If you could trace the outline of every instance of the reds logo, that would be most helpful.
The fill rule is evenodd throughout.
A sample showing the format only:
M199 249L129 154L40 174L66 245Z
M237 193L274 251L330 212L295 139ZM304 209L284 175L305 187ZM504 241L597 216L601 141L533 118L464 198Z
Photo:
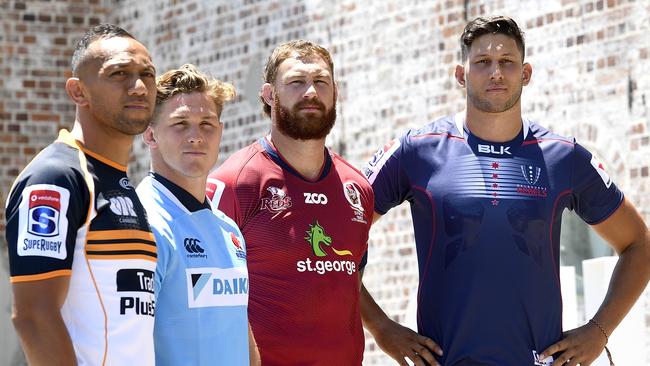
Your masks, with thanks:
M266 210L276 214L274 217L281 212L291 207L292 203L291 197L287 196L285 192L281 188L270 186L266 188L272 195L269 197L262 198L260 208L260 210Z

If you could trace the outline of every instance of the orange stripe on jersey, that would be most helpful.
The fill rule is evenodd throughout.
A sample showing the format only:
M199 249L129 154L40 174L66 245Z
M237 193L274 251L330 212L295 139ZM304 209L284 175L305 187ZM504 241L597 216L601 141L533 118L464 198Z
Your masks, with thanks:
M155 242L155 239L153 233L147 231L137 230L104 230L100 231L90 231L87 236L87 241L98 240L103 240L126 239L139 239L148 241Z
M113 161L98 154L89 150L83 146L80 145L81 150L85 153L109 166L122 171L125 172L127 171L127 167L118 163L114 162Z
M71 270L57 270L40 274L28 275L14 276L10 277L10 282L13 283L25 282L41 280L48 279L56 277L65 276L71 276L72 272Z
M131 254L109 255L93 255L87 254L86 257L90 260L106 260L125 259L123 260L132 259L140 259L155 262L157 261L156 257L146 255L138 254Z
M146 244L126 243L113 243L111 244L86 244L86 252L95 251L113 251L134 250L138 250L150 252L156 254L158 249L153 245Z

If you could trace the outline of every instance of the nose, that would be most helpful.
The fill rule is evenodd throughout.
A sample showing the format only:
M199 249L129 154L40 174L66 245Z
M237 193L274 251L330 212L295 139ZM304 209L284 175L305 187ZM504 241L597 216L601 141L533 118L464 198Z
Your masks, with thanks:
M314 97L317 96L317 91L316 93L315 87L313 83L310 83L307 89L303 95L304 98L309 98L309 99Z
M138 77L139 78L136 78L132 86L129 91L130 96L131 95L135 95L144 96L148 94L148 90L146 85L142 78Z
M490 72L490 78L494 80L494 79L498 80L503 79L503 73L502 75L501 65L497 62L495 62Z
M203 136L201 133L201 129L197 126L193 126L195 127L190 128L189 132L187 135L187 141L191 144L198 144L202 142L203 142Z

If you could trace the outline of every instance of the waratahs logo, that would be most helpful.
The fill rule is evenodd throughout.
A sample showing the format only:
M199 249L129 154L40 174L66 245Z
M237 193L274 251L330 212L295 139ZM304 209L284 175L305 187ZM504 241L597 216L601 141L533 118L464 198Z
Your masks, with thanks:
M332 237L328 235L316 219L315 219L313 224L309 224L309 228L306 232L307 236L304 238L310 246L315 256L319 258L328 256L328 253L324 250L324 246L329 246L334 254L338 256L354 256L350 250L338 250L332 246ZM298 272L315 272L321 275L330 272L346 272L350 275L354 273L356 269L356 265L354 261L344 260L312 260L310 257L296 263Z

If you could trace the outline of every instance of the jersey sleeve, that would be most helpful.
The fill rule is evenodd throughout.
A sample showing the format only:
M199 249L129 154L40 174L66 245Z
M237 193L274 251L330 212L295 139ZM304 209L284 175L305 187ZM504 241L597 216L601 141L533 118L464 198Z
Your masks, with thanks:
M573 208L578 215L587 223L592 225L599 223L608 218L621 204L623 200L623 194L612 181L600 160L579 144L576 144L574 153L573 182L573 193L574 203Z
M12 283L45 279L60 276L70 275L76 239L78 230L84 223L88 213L89 192L81 172L75 170L64 164L45 160L32 162L20 176L9 195L6 210L7 223L6 228L10 268L10 279Z
M410 186L408 178L402 168L402 162L405 154L404 150L407 137L392 140L376 152L372 158L362 170L364 174L370 183L374 192L374 211L383 215L393 207L397 206L407 199L410 191Z

